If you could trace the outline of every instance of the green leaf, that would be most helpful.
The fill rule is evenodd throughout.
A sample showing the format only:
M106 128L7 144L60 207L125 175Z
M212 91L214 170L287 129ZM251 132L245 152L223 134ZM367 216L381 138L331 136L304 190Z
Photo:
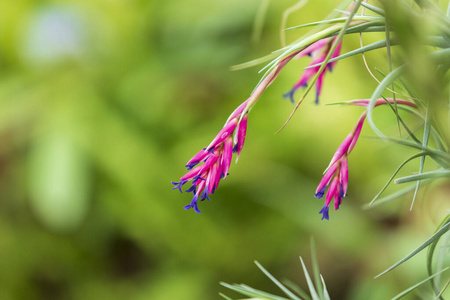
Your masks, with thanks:
M293 30L308 27L317 25L322 24L327 24L342 23L346 21L348 17L340 17L342 18L337 18L325 20L314 22L304 24L295 26L285 29L286 30ZM383 22L384 18L383 18L376 16L355 16L352 21L368 21L366 22L373 21L379 21Z
M426 247L432 243L437 240L444 234L448 232L450 228L450 222L448 222L442 226L428 239L417 248L405 257L384 271L376 276L374 277L377 278L383 275L397 267L414 256L421 251Z
M407 289L399 294L392 298L392 300L396 300L401 298L409 293L424 283L444 272L448 270L450 268L448 267L443 270L433 275L428 277L420 282Z
M320 300L320 299L316 291L313 283L310 277L307 269L301 257L300 258L300 259L305 276L305 277L307 281L308 287L313 300Z
M319 295L319 299L323 299L324 295L323 296L322 283L320 277L320 273L319 266L317 258L316 251L315 243L313 238L311 238L311 256L313 271L315 281L315 285Z
M326 300L330 300L330 297L327 290L325 282L322 276L320 276L322 282L323 288L324 299Z
M299 298L288 289L280 282L267 271L259 262L255 261L255 263L262 272L278 286L290 299L295 300L300 300L300 298Z
M448 178L450 178L450 170L436 170L438 171L433 171L421 173L420 174L412 175L407 176L396 179L395 182L399 184L409 182L421 180L426 179Z
M427 147L430 134L431 124L431 120L429 103L428 101L427 106L425 119L424 130L422 146ZM414 204L418 191L420 184L420 179L416 182L416 187L414 193L413 198L410 209L411 211ZM425 161L426 156L422 156L420 160L419 171L419 175L423 172Z
M440 165L445 168L449 168L450 166L450 154L446 153L447 152L433 150L427 147L423 147L422 145L403 140L398 139L388 138L387 137L383 140L396 143L402 145L421 150L427 152L429 152L429 156L434 160Z
M365 204L363 207L363 209L371 209L394 200L408 193L414 189L415 188L415 184L414 184L391 194L378 200L376 203L369 205L370 204Z
M302 289L296 284L288 279L283 279L283 283L289 288L298 294L302 299L307 300L311 300L311 297Z
M441 297L443 293L448 287L450 284L450 280L448 280L444 287L442 289L434 300L439 300L437 299L443 300L443 298Z
M364 2L363 1L362 6L363 6L368 9L382 16L385 16L385 11L382 9L377 7Z
M405 65L402 65L389 73L380 83L377 87L372 95L369 103L367 107L367 120L369 124L372 129L380 138L384 139L388 138L378 129L373 120L373 115L372 117L374 107L377 100L388 86L392 84L399 76L401 76L405 69Z
M416 154L408 158L399 165L399 166L380 191L372 200L369 204L370 207L376 200L386 189L393 180L399 171L409 162L414 159L428 154L428 152L423 152Z
M232 300L234 299L230 298L224 294L223 293L219 293L220 296L227 300Z
M277 300L288 300L287 298L281 297L252 288L246 285L242 284L235 284L231 285L223 282L220 282L221 285L225 287L235 291L243 295L249 296L249 297L262 299Z
M439 240L435 240L428 248L427 253L427 270L429 277L433 273L432 268L433 258L436 246ZM432 280L431 284L436 295L439 295L439 291L437 285L438 284L433 281ZM449 222L450 222L450 215L447 215L447 216L441 223L437 230L444 225Z

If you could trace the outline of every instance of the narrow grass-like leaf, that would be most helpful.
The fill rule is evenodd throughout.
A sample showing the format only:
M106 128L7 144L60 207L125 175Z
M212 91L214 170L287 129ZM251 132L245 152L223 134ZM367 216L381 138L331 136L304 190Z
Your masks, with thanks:
M385 139L387 138L377 127L374 122L372 114L374 109L376 100L379 98L386 88L390 85L398 78L402 75L405 70L406 65L402 65L391 72L382 80L373 93L369 104L367 107L367 119L371 128L380 138ZM450 64L450 49L444 49L433 52L428 57L437 64Z
M375 67L374 68L383 78L386 77L386 74L379 69L380 68ZM398 88L403 89L400 84L399 84L395 82L394 81L394 85ZM396 45L399 43L395 43L396 41L391 40L391 46ZM407 96L405 97L409 98L411 97Z
M310 291L311 296L313 300L320 300L320 299L316 291L313 283L310 277L307 269L301 257L300 258L300 259L305 276L305 277L307 281L308 287Z
M259 7L254 20L253 29L252 39L253 43L259 44L262 33L262 31L268 8L270 1L271 0L263 0Z
M415 188L415 184L409 186L391 194L382 198L378 199L378 201L370 205L369 204L365 204L363 207L363 209L371 209L387 203L392 201L410 192Z
M399 122L403 127L408 134L408 136L412 138L416 143L421 144L421 142L419 141L400 116L398 112L398 109L401 109L401 107L397 107L397 110L383 95L382 97L389 106L393 111L396 115ZM394 100L395 102L395 98L394 96Z
M371 128L380 138L384 139L388 138L378 129L373 120L373 115L372 117L374 107L377 100L388 86L392 84L399 76L401 76L405 69L405 65L402 65L389 73L380 83L375 90L372 95L369 103L367 107L367 119Z
M298 294L302 299L307 300L312 300L308 293L306 292L296 284L288 279L283 279L283 283L289 288Z
M383 275L397 267L414 256L425 248L436 240L438 240L441 236L449 231L450 227L450 222L444 225L438 230L428 239L417 248L405 257L384 271L376 276L375 278L377 278Z
M384 32L385 30L385 26L381 24L379 25L366 23L364 24L360 24L349 27L345 32L346 35L351 34L357 33L374 32ZM332 34L332 36L335 35L337 34Z
M254 298L264 299L277 300L289 300L289 299L261 291L250 287L246 285L242 284L233 284L233 285L222 282L220 282L221 285L227 288L235 291L243 295L248 296Z
M386 42L385 40L382 40L375 42L357 49L353 50L334 58L329 60L329 63L332 62L340 60L356 55L374 50L386 47ZM303 69L306 69L313 68L322 65L322 63L318 63L320 64L314 64ZM391 41L391 43L398 43L395 41Z
M266 62L271 60L275 58L279 55L284 52L283 49L279 49L269 54L259 58L254 59L250 61L246 62L236 65L229 67L233 71L240 70L252 67Z
M446 289L447 289L450 284L450 280L448 280L446 284L445 284L443 288L434 300L438 300L439 299L443 300L442 295Z
M227 300L233 300L233 299L229 297L222 293L219 293L220 296Z
M399 184L409 182L427 179L449 178L450 178L450 170L438 170L436 171L431 171L418 174L412 175L407 176L396 179L395 182Z
M325 282L321 274L320 276L323 287L323 291L324 297L325 300L330 300L330 297L327 290Z
M386 189L394 179L398 172L409 162L414 159L428 154L427 152L422 152L417 154L416 154L408 158L399 165L399 166L383 187L379 192L372 200L369 204L370 207Z
M428 248L427 253L427 271L430 277L433 272L432 268L434 252L439 240L435 240ZM435 283L434 280L431 283L432 287L435 292L436 295L440 294L439 293L438 287L436 281ZM450 215L447 215L447 216L441 223L437 230L444 225L449 222L450 222Z
M427 148L430 134L431 124L431 120L429 103L428 101L427 106L425 119L424 128L423 140L422 145ZM420 184L420 180L418 180L416 184L416 186L413 197L411 205L410 210L412 210L418 191ZM419 175L423 172L425 161L426 156L422 156L420 160L419 171Z
M382 15L380 16L385 16L385 11L382 9L377 7L364 2L363 1L362 6L363 6L368 9L372 11L377 14Z
M397 300L401 298L409 293L424 283L435 277L449 269L449 267L447 267L447 268L433 275L428 277L420 282L407 289L399 294L392 298L392 300Z
M279 287L290 299L295 300L300 300L300 298L299 298L288 289L280 282L265 269L259 262L255 261L255 263L262 272Z
M327 24L342 23L346 21L348 17L340 17L342 18L337 18L319 21L304 24L295 26L285 29L286 30L293 30L308 27L317 25L322 24ZM385 19L378 16L354 16L353 21L382 21Z
M429 152L430 157L437 162L437 163L446 168L450 168L450 154L449 154L445 152L433 150L427 147L423 147L423 146L409 141L390 138L384 138L384 140L406 146L424 151Z
M311 258L315 283L316 288L318 292L320 300L321 298L322 300L324 296L321 284L320 273L317 257L315 243L313 238L311 238Z

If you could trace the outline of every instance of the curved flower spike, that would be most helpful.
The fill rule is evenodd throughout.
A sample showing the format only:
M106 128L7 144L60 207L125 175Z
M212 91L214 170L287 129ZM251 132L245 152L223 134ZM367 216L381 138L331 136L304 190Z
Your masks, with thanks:
M206 199L210 200L209 195L213 194L217 188L220 180L226 178L231 163L233 152L239 157L244 145L247 128L249 110L253 107L261 95L265 90L275 79L284 67L290 60L304 51L304 56L313 51L319 44L314 46L293 52L280 61L276 67L267 75L255 89L248 99L235 109L228 119L226 123L213 140L208 146L199 152L187 162L186 166L189 172L182 176L178 182L171 182L176 186L172 189L178 189L181 193L183 185L192 180L192 186L185 191L189 192L193 192L193 198L190 204L184 207L187 209L193 208L197 213L201 213L198 207L198 198L202 201ZM202 162L204 163L198 167L197 165Z
M303 56L308 55L312 56L312 62L307 66L311 66L323 63L329 52L333 43L337 38L326 38L318 41L312 44L296 55L295 58L298 58ZM291 102L294 103L294 95L297 90L302 87L306 87L309 81L320 69L320 65L315 67L305 69L299 80L297 81L289 92L283 95L286 98L290 98ZM318 104L320 95L322 90L323 78L327 70L331 71L337 62L338 61L327 63L327 68L323 69L317 80L316 85L316 99L315 103ZM336 48L331 55L331 59L338 57L342 46L342 42L339 42Z
M325 204L319 213L322 214L322 220L325 219L329 220L329 206L333 198L335 210L337 210L342 203L342 199L346 196L348 185L348 156L354 148L359 137L366 117L366 112L364 112L359 119L353 129L340 145L333 156L325 173L316 190L315 198L322 198L326 191ZM387 99L378 99L375 103L375 107L389 103L391 104L404 105L416 108L416 105L412 102L400 99L385 98ZM346 102L349 104L367 107L371 101L367 99L359 99Z
M321 220L325 219L329 220L329 205L334 197L334 202L335 210L337 210L342 203L342 199L346 196L348 185L348 156L353 149L359 137L367 113L364 112L351 132L344 140L338 148L333 157L330 164L317 188L315 197L322 198L328 185L328 190L326 194L324 206L319 213L323 215Z
M209 195L213 194L217 188L220 180L225 178L228 174L231 163L233 152L237 152L238 156L244 145L247 123L247 112L243 117L242 114L248 101L244 101L231 115L225 126L219 132L210 144L195 155L187 162L186 167L189 171L180 178L179 182L171 182L176 186L172 189L178 189L181 193L183 185L192 180L192 186L185 191L193 193L193 198L190 204L183 207L187 210L193 208L195 212L201 213L198 207L198 199L202 201L206 199L210 200ZM233 143L233 133L235 138L234 146ZM197 165L202 162L204 164Z

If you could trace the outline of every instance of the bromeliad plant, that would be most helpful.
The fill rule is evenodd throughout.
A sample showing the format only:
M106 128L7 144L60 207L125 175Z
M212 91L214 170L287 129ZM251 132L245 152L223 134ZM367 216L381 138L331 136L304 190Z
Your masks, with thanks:
M403 1L382 1L380 6L374 6L365 0L343 1L342 7L351 7L348 11L337 10L325 20L293 27L288 30L310 27L315 27L311 32L291 44L265 57L234 67L238 69L269 62L263 69L265 74L249 98L236 109L210 144L188 161L186 165L188 172L176 182L172 182L180 192L186 183L191 182L191 186L185 191L193 193L193 200L184 209L192 208L199 213L198 200L210 199L210 195L215 192L221 180L227 177L233 154L239 155L243 149L249 112L255 105L262 94L291 60L308 55L311 61L292 88L284 97L289 98L296 105L283 127L288 123L315 85L316 91L316 102L318 104L325 74L339 61L352 56L361 55L368 71L378 82L378 86L367 99L351 100L340 104L361 106L365 109L355 126L335 152L315 192L317 198L325 197L325 204L320 211L323 219L329 219L329 206L333 198L335 211L339 208L348 191L348 158L359 138L363 124L367 123L379 139L418 151L404 161L369 205L384 203L414 190L411 207L412 208L420 185L439 179L450 177L450 134L449 130L450 92L450 3L446 13L429 0ZM386 135L379 128L373 114L374 108L383 105L392 108L392 116L397 122L402 139ZM382 48L386 50L389 72L380 81L374 76L367 65L364 53ZM450 218L448 215L437 231L423 244L393 267L405 261L426 247L434 245L450 230ZM341 54L343 36L358 33L361 43L360 48ZM400 169L409 163L418 159L420 164L417 174L394 179ZM378 198L393 181L398 184L413 183L404 189L383 199ZM363 45L362 36L373 32L384 33L384 38L368 45ZM422 124L411 128L398 112L405 111ZM424 172L425 161L433 160L436 169ZM436 296L440 297L439 282L433 279L433 286ZM427 267L431 279L434 274L432 257ZM303 93L295 102L295 94L300 88L304 88ZM394 66L392 52L395 46L398 50Z

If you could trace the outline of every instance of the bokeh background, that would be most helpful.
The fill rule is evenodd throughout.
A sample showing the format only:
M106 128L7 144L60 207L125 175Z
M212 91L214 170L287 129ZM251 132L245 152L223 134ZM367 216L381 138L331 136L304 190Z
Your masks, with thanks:
M175 181L184 174L186 161L210 142L233 110L246 99L260 78L259 67L232 72L229 67L267 54L280 47L280 28L283 12L296 1L270 1L263 23L261 35L255 34L255 20L263 0L215 0L155 1L133 0L22 1L1 0L0 5L0 299L186 299L220 299L219 292L235 296L218 282L243 283L274 293L278 290L253 264L256 259L278 278L287 278L306 288L298 257L302 256L310 267L310 238L315 238L321 270L333 299L383 299L391 297L427 276L423 253L380 279L373 277L410 252L432 233L447 211L450 186L444 183L423 187L412 211L410 194L386 205L367 210L363 209L411 150L372 139L373 134L366 124L359 142L349 159L350 177L349 192L338 212L330 211L330 221L321 221L318 213L324 202L313 197L315 189L336 148L353 127L362 110L358 107L328 106L323 104L370 96L376 84L365 69L359 56L338 63L333 72L326 75L321 105L315 106L312 94L284 130L275 135L294 107L281 95L291 88L308 62L307 58L290 63L250 113L246 143L238 163L234 164L211 201L199 204L202 215L182 208L191 201L190 195L172 190L171 180ZM336 1L314 1L288 17L287 27L325 18L335 7ZM381 108L375 114L385 130L397 135L397 122L388 109ZM388 70L384 51L368 54L369 63L384 72ZM343 52L359 47L359 37L345 37ZM308 31L287 31L287 41L291 41ZM417 170L418 162L400 173L404 175ZM376 40L379 36L372 34L364 37L364 43Z

